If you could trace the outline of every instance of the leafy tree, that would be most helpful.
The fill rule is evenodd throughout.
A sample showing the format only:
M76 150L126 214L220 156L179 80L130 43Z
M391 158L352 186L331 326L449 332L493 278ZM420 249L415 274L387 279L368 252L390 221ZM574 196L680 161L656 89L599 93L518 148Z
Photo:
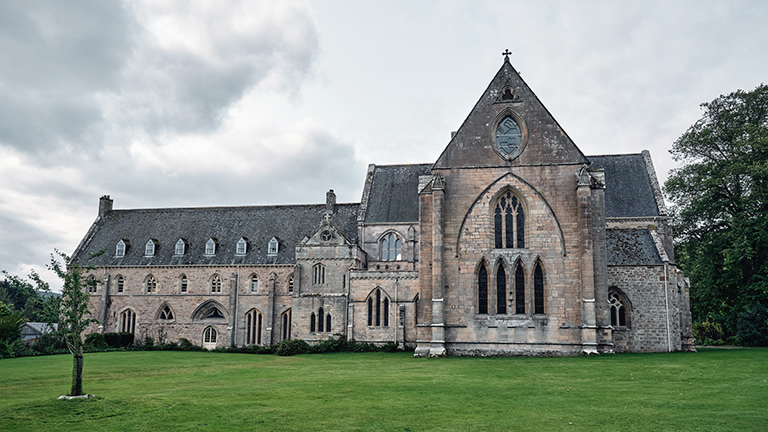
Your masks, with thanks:
M703 104L704 115L674 143L671 153L676 161L684 163L683 167L673 170L665 185L665 191L673 203L673 217L679 241L677 259L691 280L691 304L694 321L709 328L714 324L721 325L726 342L768 344L768 325L762 312L768 304L768 86L763 84L751 91L737 91ZM740 316L743 320L750 317L764 321L739 326Z
M86 279L86 272L90 269L72 261L66 254L56 251L57 256L67 265L63 266L56 256L52 254L50 267L63 281L62 293L60 303L58 332L64 339L68 349L73 356L73 364L71 396L78 396L82 394L83 350L84 346L83 335L89 324L97 321L90 317L89 304L89 287L95 287L97 279Z
M20 325L24 323L24 319L20 314L4 303L0 300L0 358L14 355L14 345L21 339Z
M46 315L46 311L52 307L46 303L55 303L56 299L50 296L45 296L44 293L50 293L50 288L48 283L44 282L39 275L33 269L28 277L32 282L28 281L18 276L11 275L6 271L1 271L5 279L0 282L0 300L20 313L27 321L38 322L48 322L50 317Z

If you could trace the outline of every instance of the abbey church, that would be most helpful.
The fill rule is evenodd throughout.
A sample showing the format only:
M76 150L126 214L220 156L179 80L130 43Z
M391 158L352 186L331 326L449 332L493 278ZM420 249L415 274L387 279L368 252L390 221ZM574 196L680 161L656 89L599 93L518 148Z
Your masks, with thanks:
M91 312L98 321L90 331L134 333L137 341L147 336L173 341L185 338L205 348L251 345L272 345L292 337L314 342L340 334L357 341L377 343L395 342L415 349L416 356L465 355L574 355L585 353L693 350L687 279L675 263L672 232L650 153L586 156L578 148L505 57L503 64L435 162L415 165L369 165L360 203L338 203L332 189L317 204L145 209L115 209L109 196L100 197L98 216L73 255L78 263L97 266L89 275L102 281L91 295ZM107 252L89 260L91 253Z

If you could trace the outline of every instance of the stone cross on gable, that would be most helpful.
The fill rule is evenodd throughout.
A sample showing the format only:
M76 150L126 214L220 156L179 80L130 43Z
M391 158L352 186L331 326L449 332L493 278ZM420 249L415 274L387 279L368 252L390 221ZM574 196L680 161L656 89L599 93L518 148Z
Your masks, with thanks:
M509 56L510 55L513 53L508 50L509 49L505 49L505 51L501 54L505 56L505 60L508 60Z

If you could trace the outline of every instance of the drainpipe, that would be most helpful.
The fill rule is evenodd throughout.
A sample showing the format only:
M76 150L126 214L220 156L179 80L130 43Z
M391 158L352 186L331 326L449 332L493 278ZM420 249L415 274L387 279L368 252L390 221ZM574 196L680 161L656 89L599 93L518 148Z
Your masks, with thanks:
M666 325L668 348L668 352L671 352L671 337L670 333L669 312L668 285L668 263L666 260L664 263L664 280L665 298L666 320Z

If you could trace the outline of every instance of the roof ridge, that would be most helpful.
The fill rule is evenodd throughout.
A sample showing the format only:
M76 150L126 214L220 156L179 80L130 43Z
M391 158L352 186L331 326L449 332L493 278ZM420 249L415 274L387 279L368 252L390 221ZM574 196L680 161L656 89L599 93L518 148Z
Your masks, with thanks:
M115 209L109 211L110 213L119 212L125 212L174 211L211 210L223 210L246 209L286 208L293 207L325 207L326 204L320 203L315 203L311 204L283 204L261 205L239 206L218 206L196 207L168 207ZM350 206L359 205L360 203L353 202L351 203L337 203L336 206Z

